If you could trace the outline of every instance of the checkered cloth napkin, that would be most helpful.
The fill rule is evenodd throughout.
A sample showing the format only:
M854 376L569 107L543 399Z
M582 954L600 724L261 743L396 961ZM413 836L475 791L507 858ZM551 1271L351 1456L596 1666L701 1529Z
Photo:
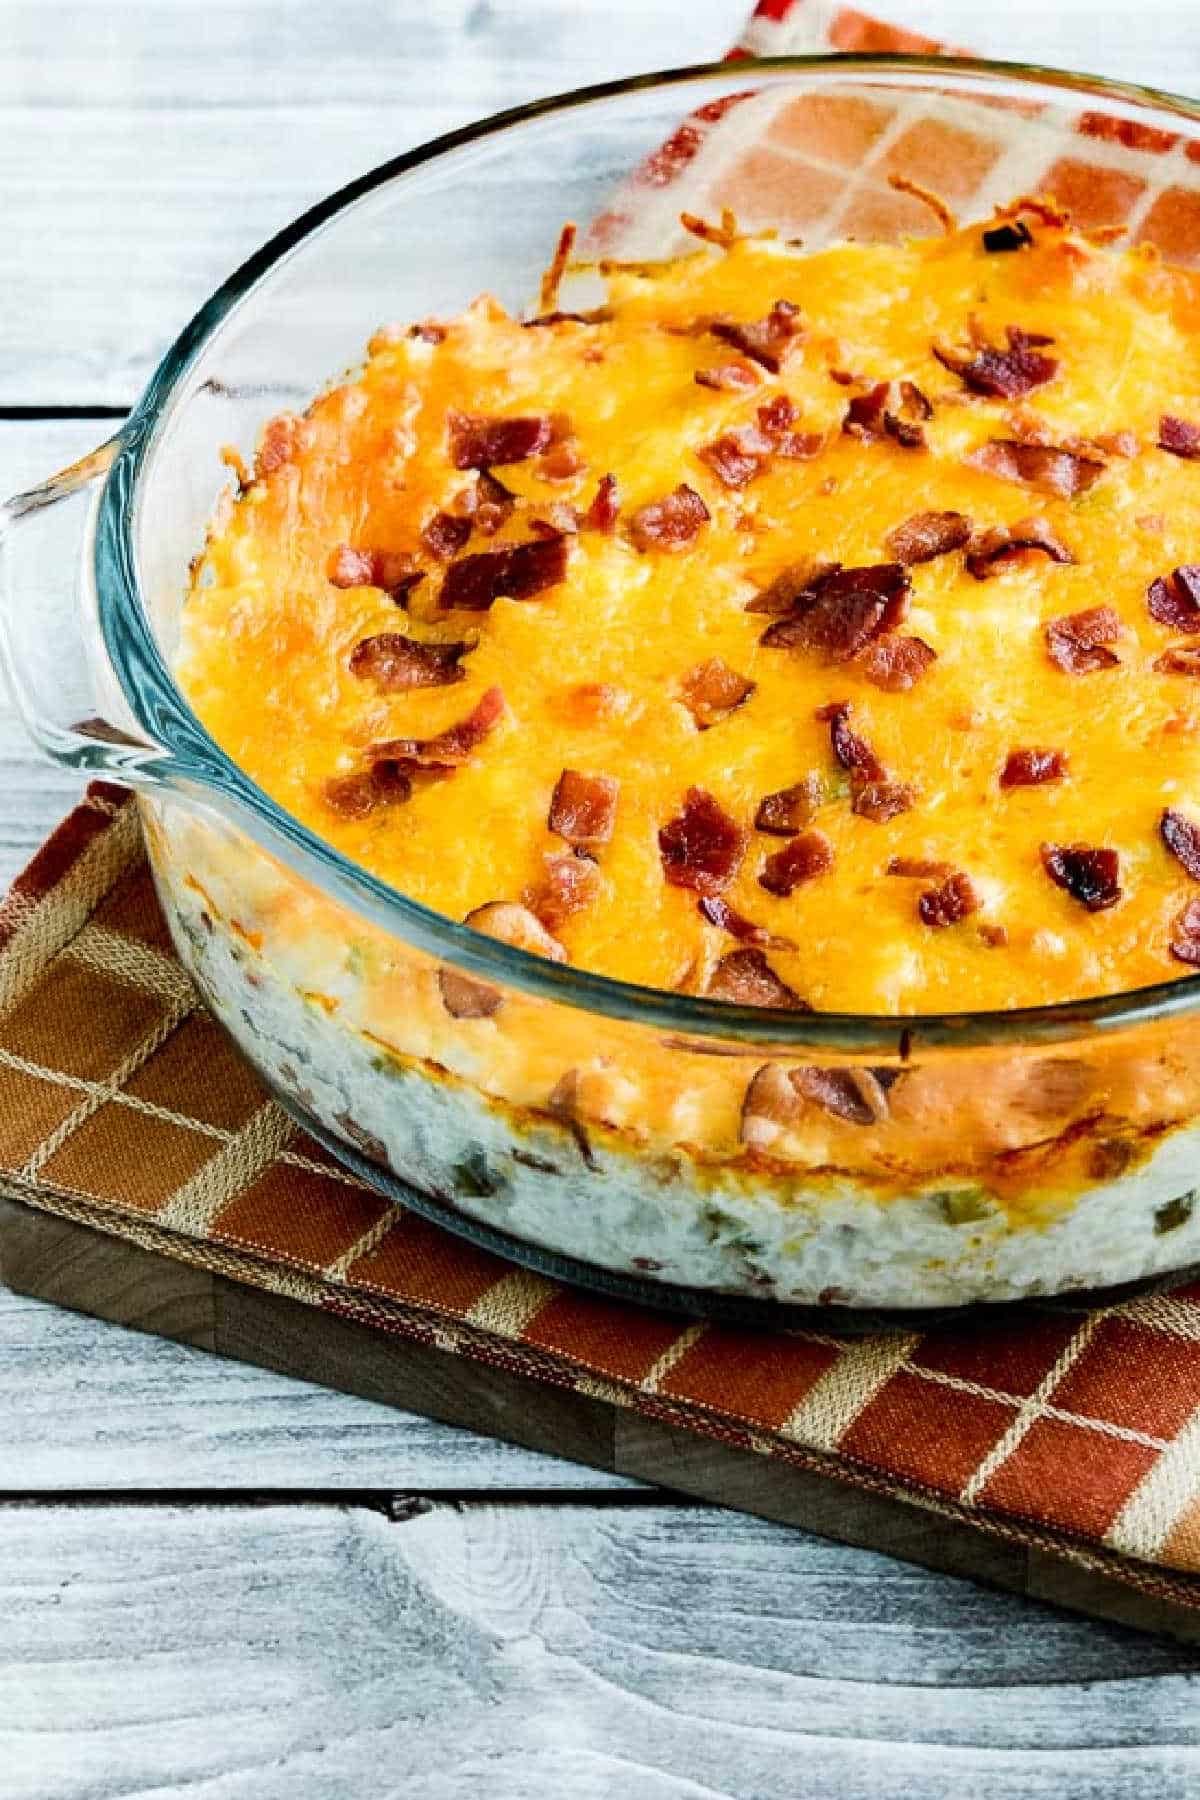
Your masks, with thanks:
M1200 1608L1200 1283L1110 1307L1046 1309L1012 1322L844 1338L829 1329L770 1332L694 1323L566 1288L505 1263L390 1203L346 1173L270 1101L204 1010L173 953L145 864L135 804L122 790L98 784L37 855L0 908L0 1186L26 1203L363 1324L589 1396L936 1513L1182 1608ZM908 203L885 185L896 158L968 212L1019 190L1052 184L1089 224L1131 215L1177 255L1200 245L1200 209L1180 146L1159 133L1133 143L1094 115L1081 117L1079 153L1037 171L1013 113L1000 107L986 135L945 112L885 101L877 93L804 100L751 97L690 118L616 200L602 230L627 234L680 209L732 205L743 219L803 226L795 204L827 206L834 229L904 230ZM926 41L813 0L763 0L742 47L766 53L807 48L926 50ZM859 170L848 198L842 173Z

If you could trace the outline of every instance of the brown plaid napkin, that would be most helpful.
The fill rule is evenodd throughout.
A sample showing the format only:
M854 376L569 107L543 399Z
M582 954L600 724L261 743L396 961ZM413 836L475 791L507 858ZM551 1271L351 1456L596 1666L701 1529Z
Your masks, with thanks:
M143 853L135 802L121 790L98 783L38 854L0 908L0 1186L31 1205L361 1323L614 1404L932 1511L1128 1582L1149 1596L1200 1608L1200 1283L1115 1306L1028 1314L1021 1322L841 1338L834 1329L771 1332L692 1322L576 1291L505 1263L392 1204L348 1175L270 1100L201 1006L170 945Z
M204 1011L173 953L144 860L135 804L121 790L99 784L45 845L0 908L0 1185L30 1205L355 1321L613 1404L930 1511L1185 1607L1200 1608L1200 1283L1110 1307L1029 1313L1022 1321L841 1338L835 1329L764 1332L693 1322L573 1291L505 1263L388 1202L346 1173L275 1106ZM1052 187L1086 225L1129 219L1175 258L1200 255L1200 168L1169 134L1116 132L1099 114L1080 115L1078 153L1041 163L1029 119L998 105L986 132L956 113L953 99L897 103L865 91L817 100L746 95L693 116L635 177L597 228L610 239L667 234L682 205L701 212L730 204L743 220L810 232L816 207L828 229L892 233L915 225L909 201L885 183L898 164L969 214L1020 191ZM769 54L808 48L919 50L938 46L822 0L763 0L740 48Z

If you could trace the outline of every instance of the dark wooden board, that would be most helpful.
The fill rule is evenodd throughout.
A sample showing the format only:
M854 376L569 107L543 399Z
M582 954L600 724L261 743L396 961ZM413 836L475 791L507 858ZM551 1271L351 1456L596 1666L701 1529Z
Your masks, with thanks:
M1200 1643L1200 1612L1145 1597L1111 1573L1080 1568L1049 1554L994 1538L968 1525L648 1419L607 1401L570 1394L330 1316L305 1305L177 1262L0 1195L0 1284L23 1294L231 1358L360 1396L596 1468L815 1532L840 1542L867 1546L928 1567L961 1575L1110 1620Z

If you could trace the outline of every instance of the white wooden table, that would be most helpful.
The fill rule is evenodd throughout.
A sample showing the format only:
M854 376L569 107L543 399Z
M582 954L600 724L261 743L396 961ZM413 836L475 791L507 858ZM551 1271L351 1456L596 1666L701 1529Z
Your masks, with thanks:
M669 1500L622 1481L0 1294L0 1800L337 1800L495 1796L875 1796L967 1800L1048 1795L1169 1799L1200 1793L1200 1655L757 1522ZM321 193L408 145L514 101L620 73L717 55L736 33L743 0L333 0L0 0L0 491L48 473L91 445L135 395L158 353L216 281L261 239ZM911 0L909 23L992 52L1085 66L1200 93L1200 20L1194 0L1013 0L980 16L972 0ZM0 876L12 874L75 792L73 781L36 764L7 711L0 718Z

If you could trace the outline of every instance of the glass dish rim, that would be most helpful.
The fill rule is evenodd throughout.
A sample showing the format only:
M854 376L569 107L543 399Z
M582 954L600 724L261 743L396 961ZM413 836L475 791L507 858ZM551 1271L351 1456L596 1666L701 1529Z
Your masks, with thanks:
M535 997L679 1036L724 1041L769 1055L786 1049L908 1057L914 1046L963 1050L1067 1039L1099 1029L1129 1028L1200 1009L1200 974L1110 994L1006 1010L896 1014L806 1013L747 1007L633 984L547 960L482 935L406 896L350 860L285 810L241 770L204 728L176 683L153 636L138 579L134 532L140 482L192 366L230 315L267 275L313 234L383 186L458 150L542 118L569 118L576 110L641 91L699 89L713 82L797 74L811 76L963 75L989 82L1013 82L1167 113L1200 129L1200 102L1143 85L1028 63L966 57L829 53L823 55L737 58L639 74L534 100L475 121L385 161L315 203L264 243L213 292L170 345L115 439L116 454L98 498L93 543L93 572L99 631L118 682L137 720L153 719L153 736L166 754L160 766L203 803L214 792L278 856L280 845L309 869L322 891L428 954Z

